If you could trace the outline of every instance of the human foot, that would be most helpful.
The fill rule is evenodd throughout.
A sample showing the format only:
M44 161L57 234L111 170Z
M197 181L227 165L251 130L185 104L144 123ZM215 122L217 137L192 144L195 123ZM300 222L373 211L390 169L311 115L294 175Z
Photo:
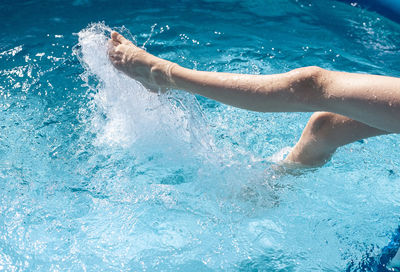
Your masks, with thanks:
M110 60L115 67L129 76L137 80L141 83L148 89L153 92L164 92L173 87L173 82L171 78L171 71L176 64L156 57L139 48L120 34L114 31L111 34L110 46L108 52Z

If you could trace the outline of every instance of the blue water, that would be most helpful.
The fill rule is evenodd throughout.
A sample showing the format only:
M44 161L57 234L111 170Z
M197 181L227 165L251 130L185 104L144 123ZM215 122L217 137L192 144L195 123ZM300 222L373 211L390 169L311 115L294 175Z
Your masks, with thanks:
M400 2L396 0L358 0L354 1L348 0L340 0L349 3L353 5L360 5L364 8L370 9L379 13L397 22L400 22Z
M316 65L333 70L400 76L400 25L361 7L330 0L196 1L32 1L0 1L0 15L3 34L0 41L0 269L10 271L343 271L383 270L388 248L398 246L397 230L400 222L400 167L398 134L366 139L340 148L329 163L318 169L284 172L276 164L297 140L311 113L262 114L233 108L207 99L178 91L159 96L147 92L137 83L114 70L106 58L106 42L110 29L117 29L151 52L187 67L201 70L264 74L279 73L303 66Z

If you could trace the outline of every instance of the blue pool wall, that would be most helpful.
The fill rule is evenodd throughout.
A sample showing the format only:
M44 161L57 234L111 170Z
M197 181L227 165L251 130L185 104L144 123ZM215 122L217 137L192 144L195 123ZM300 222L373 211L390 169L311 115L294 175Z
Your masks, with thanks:
M373 10L394 21L400 23L400 0L340 0L340 1L348 3L355 3L370 10Z

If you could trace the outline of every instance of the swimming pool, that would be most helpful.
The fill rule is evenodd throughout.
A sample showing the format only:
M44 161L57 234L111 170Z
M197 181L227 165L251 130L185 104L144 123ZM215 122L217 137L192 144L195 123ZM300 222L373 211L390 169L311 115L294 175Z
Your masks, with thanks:
M133 81L116 72L107 61L105 41L110 27L119 29L151 52L187 67L202 70L265 74L276 73L307 65L317 65L327 69L400 76L400 26L376 13L337 1L233 1L124 1L118 2L77 0L73 1L1 1L0 6L4 34L0 38L0 195L0 265L3 270L116 271L344 271L384 270L379 263L386 246L393 242L399 225L400 161L398 157L398 135L372 138L340 148L329 163L322 168L292 173L281 172L274 166L286 150L297 141L310 113L261 114L232 108L207 99L176 91L164 96L149 94Z

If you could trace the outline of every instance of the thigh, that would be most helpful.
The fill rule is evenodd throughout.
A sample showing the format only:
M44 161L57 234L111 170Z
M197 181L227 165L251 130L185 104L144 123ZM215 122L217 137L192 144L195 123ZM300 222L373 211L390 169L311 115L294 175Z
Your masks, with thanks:
M349 125L359 126L364 132L371 131L368 127L361 124L368 124L366 125L395 133L400 132L400 124L399 120L400 112L400 78L384 76L350 73L331 71L326 71L321 80L325 99L324 104L321 110L342 114L360 122L360 124L349 121Z

